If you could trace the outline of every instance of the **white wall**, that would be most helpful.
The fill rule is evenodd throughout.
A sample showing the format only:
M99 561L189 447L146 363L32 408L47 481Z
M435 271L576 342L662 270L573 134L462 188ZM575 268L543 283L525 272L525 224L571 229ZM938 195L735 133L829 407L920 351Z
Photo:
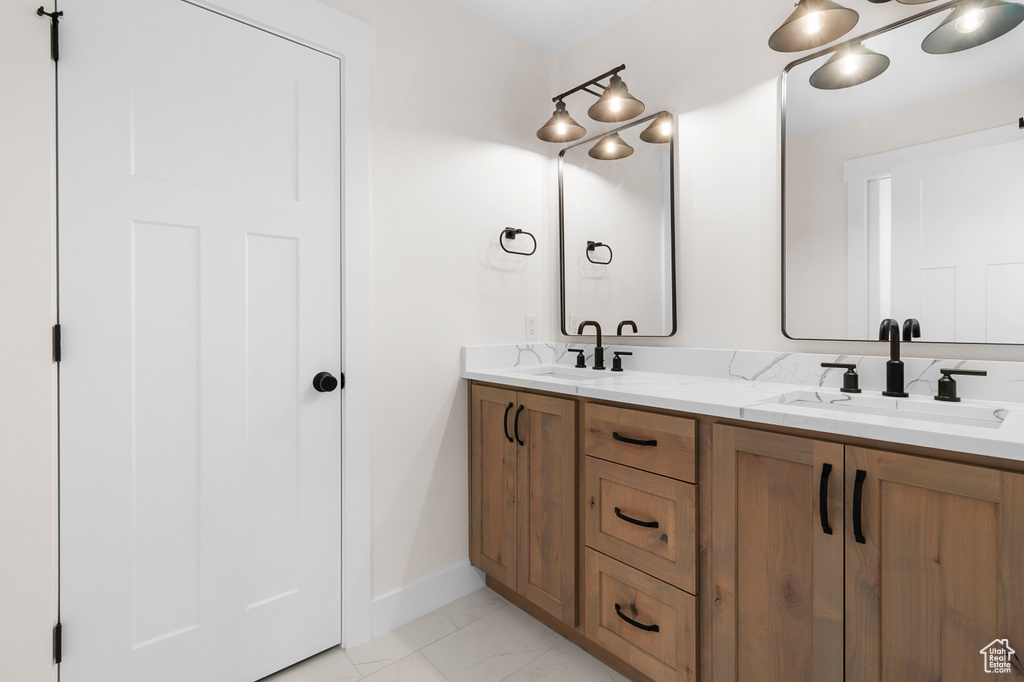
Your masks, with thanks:
M0 185L0 681L43 682L56 679L56 668L52 664L52 628L56 620L56 453L54 433L56 371L51 354L51 326L54 322L53 289L52 155L52 113L53 67L49 57L49 22L35 15L38 0L4 0L0 5Z
M555 334L551 267L557 263L557 223L550 222L549 203L555 200L549 148L533 134L543 122L530 114L532 104L550 109L550 56L501 32L444 0L323 0L376 27L378 60L373 76L374 99L371 146L373 359L372 364L373 539L372 564L374 598L384 597L466 560L468 553L468 397L460 375L460 347L467 344L525 340L525 314L537 313L541 340ZM498 234L506 226L520 227L538 236L538 254L529 258L509 256L499 249Z

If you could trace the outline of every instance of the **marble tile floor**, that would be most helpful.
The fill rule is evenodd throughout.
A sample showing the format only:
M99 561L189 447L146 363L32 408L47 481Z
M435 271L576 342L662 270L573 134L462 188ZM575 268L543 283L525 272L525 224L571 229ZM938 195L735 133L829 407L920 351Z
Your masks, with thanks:
M483 588L367 643L347 650L332 649L264 679L260 682L629 682L625 678L487 588Z

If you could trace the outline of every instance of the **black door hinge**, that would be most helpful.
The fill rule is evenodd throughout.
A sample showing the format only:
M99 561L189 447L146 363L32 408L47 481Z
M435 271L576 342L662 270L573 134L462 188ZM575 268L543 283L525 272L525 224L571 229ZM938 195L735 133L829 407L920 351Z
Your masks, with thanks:
M44 10L44 7L40 6L37 10L37 16L48 16L51 21L51 57L54 62L59 62L59 20L63 15L63 11L56 11L51 13Z
M59 621L54 627L53 632L53 655L55 664L60 664L62 661L62 625Z
M61 324L57 324L53 326L52 342L53 348L53 361L59 363L61 360Z

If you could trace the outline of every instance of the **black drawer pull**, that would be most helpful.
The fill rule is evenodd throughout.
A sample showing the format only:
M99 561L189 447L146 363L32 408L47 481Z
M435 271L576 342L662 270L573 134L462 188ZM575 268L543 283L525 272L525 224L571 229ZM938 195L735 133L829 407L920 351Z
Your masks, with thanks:
M637 520L621 513L620 508L615 507L614 512L617 517L629 523L642 527L655 529L659 528L659 524L657 521L647 522Z
M646 625L638 622L630 618L623 613L619 604L615 603L615 608L617 615L622 619L631 625L639 629L650 632L659 632L661 628L657 625Z
M856 543L866 544L866 540L863 534L862 522L863 489L867 471L857 470L855 481L853 501L853 526Z
M657 440L639 440L630 438L623 436L616 432L613 432L613 438L618 441L630 444L642 446L653 447L657 446Z
M819 511L822 529L825 534L832 535L833 531L829 523L828 514L828 483L832 467L830 463L825 463L822 467L819 496Z
M508 426L507 422L509 413L514 404L513 402L510 402L507 407L504 414L503 422L504 434L509 443L513 442L513 439L508 430Z
M514 428L515 438L520 446L525 445L524 441L520 438L519 431L519 418L521 414L525 407L524 405L520 405L515 415Z

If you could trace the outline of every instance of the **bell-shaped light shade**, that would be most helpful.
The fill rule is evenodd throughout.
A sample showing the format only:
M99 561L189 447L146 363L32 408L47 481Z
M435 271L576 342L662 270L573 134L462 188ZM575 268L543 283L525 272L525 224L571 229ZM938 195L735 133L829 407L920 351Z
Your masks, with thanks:
M883 73L890 66L890 59L867 48L860 44L853 44L840 49L822 66L811 75L809 83L817 89L831 90L851 87L869 81Z
M921 4L925 4L930 2L934 2L936 0L898 0L901 4L914 5ZM874 1L876 0L871 0Z
M616 133L612 133L603 137L589 150L588 154L593 158L601 160L615 160L624 158L629 156L635 151Z
M645 130L640 133L640 139L645 142L650 143L667 143L672 139L673 129L673 119L671 114L667 113L663 113L656 116Z
M629 120L638 116L644 111L645 106L641 101L630 95L625 84L617 74L612 76L609 85L596 103L588 109L588 114L592 119L602 122L620 122Z
M575 121L568 113L564 102L558 100L553 116L537 132L537 137L546 142L559 143L574 141L581 138L586 134L586 130Z
M926 37L922 44L922 49L929 54L948 54L972 48L998 38L1012 30L1024 21L1024 5L1004 2L1000 0L972 0L958 5L946 20Z
M800 0L796 8L784 24L771 35L768 46L779 52L795 52L815 48L832 41L848 33L858 23L859 15L856 11L841 6L830 0Z

